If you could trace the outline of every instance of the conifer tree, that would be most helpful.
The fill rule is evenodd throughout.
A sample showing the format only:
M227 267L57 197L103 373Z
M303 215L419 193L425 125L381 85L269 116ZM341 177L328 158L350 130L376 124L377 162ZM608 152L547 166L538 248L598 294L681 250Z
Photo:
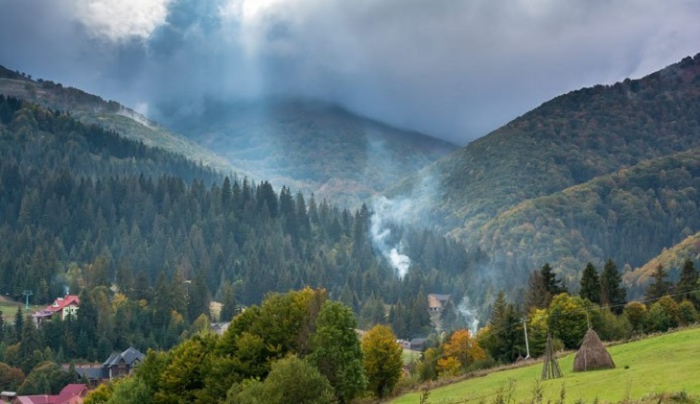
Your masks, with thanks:
M669 294L671 286L671 283L667 281L668 274L660 263L652 275L652 281L647 287L645 294L645 299L649 305L651 304L667 294Z
M551 298L546 291L542 275L540 271L535 270L532 271L528 280L528 286L525 297L525 308L528 312L533 308L542 309L546 308Z
M222 287L223 293L223 297L222 306L220 314L220 321L225 322L231 321L236 314L236 309L237 303L235 297L233 287L227 280Z
M580 283L580 296L585 299L587 299L593 303L600 304L600 292L601 288L600 281L597 270L590 261L583 271Z
M627 291L622 285L621 275L618 271L617 267L613 260L609 259L605 264L602 274L600 276L601 289L600 298L601 305L611 307L611 310L617 314L621 313L626 303L626 297Z
M683 266L679 280L676 286L677 298L679 301L688 300L695 305L696 308L700 308L700 293L699 272L695 267L693 261L687 258Z

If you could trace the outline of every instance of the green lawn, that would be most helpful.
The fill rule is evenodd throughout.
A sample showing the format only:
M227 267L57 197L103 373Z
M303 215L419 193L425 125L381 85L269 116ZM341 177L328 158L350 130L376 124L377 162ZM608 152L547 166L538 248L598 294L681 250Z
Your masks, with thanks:
M652 393L684 391L691 395L700 395L700 327L625 344L610 347L609 351L617 365L616 369L577 373L572 372L574 353L559 359L564 378L542 382L544 402L558 400L562 385L565 385L566 398L569 403L579 399L590 402L597 398L601 401L618 402L626 398L637 399ZM543 363L538 362L531 366L497 372L438 388L430 392L429 403L436 404L489 401L499 389L507 390L509 378L515 381L515 401L530 401L535 382L539 379ZM413 393L397 398L393 403L419 403L419 393Z
M2 310L4 319L6 323L14 323L14 319L20 303L5 301L0 301L0 310ZM26 311L25 308L24 303L21 303L22 309L25 316L32 313L37 310L42 309L47 306L36 306L30 305L29 311Z

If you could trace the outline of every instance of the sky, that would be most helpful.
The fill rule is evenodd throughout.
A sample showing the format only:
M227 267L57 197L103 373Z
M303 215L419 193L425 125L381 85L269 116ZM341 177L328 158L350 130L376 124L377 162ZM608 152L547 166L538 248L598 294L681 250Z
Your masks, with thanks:
M0 65L82 89L122 103L158 120L164 104L196 109L204 99L239 101L289 97L321 100L338 104L352 111L407 129L417 130L462 145L493 130L551 98L582 87L641 77L700 51L700 2L691 0L199 0L0 0Z

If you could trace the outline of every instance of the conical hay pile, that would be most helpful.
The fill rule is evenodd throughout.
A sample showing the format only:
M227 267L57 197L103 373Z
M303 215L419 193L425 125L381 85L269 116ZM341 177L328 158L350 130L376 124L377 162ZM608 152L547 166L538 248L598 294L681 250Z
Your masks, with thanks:
M573 368L574 372L601 369L608 369L615 368L615 365L611 356L602 343L597 334L593 329L589 329L584 338L581 347L575 357Z

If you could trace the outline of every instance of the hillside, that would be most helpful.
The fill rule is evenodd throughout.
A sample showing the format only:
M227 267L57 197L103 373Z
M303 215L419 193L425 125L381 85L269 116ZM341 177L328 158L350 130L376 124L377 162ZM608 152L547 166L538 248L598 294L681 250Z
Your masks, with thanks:
M669 274L670 279L677 279L686 259L689 259L696 262L700 259L700 232L687 237L679 243L670 248L664 248L662 252L643 265L624 275L623 280L633 289L639 290L641 292L648 283L652 274L660 263Z
M543 397L542 402L558 402L561 390L565 385L566 402L575 402L580 399L586 402L622 402L626 399L639 400L647 396L664 393L671 394L684 392L688 395L697 397L700 393L700 368L697 356L697 340L700 336L700 328L695 328L610 347L609 351L617 365L615 369L576 373L572 372L574 354L569 354L558 361L565 377L546 381L540 383ZM537 362L530 366L490 373L483 377L477 377L432 390L429 398L430 402L441 403L468 403L493 402L500 388L507 395L509 379L514 381L514 402L531 402L533 389L542 371L542 362ZM395 399L391 403L398 404L419 403L419 393L413 393ZM649 402L662 402L659 397L649 397ZM672 362L674 366L664 366ZM664 371L659 371L660 367L664 367Z
M407 178L387 193L394 197L420 197L421 202L413 205L413 217L426 221L475 248L484 237L484 225L521 202L552 194L646 160L670 155L700 146L700 54L638 80L626 80L610 86L600 85L571 92L550 101ZM495 262L507 259L493 251L487 251ZM639 231L651 231L645 222L639 222ZM597 255L606 251L591 251L599 260L607 257ZM647 258L634 256L632 262L642 262ZM421 190L427 182L432 186ZM566 243L575 244L573 238Z
M426 305L425 290L455 294L473 293L469 281L475 266L460 244L421 229L396 226L384 219L378 226L383 236L381 245L371 238L368 230L375 219L366 208L353 212L284 188L277 192L269 183L225 178L176 154L143 145L96 126L88 126L63 113L52 112L34 104L0 95L0 208L0 294L20 300L24 290L32 289L34 303L49 303L69 285L71 290L116 284L131 297L150 296L161 278L170 282L177 274L200 285L203 298L221 297L226 286L235 287L236 299L243 304L258 303L266 293L308 286L321 287L359 312L369 300L384 316L383 305L401 303L415 311L416 301ZM410 269L403 280L386 257L392 246L410 257ZM401 332L406 338L419 334L430 320L414 321ZM200 304L196 313L177 311L193 320L210 305ZM365 310L367 322L379 321ZM146 348L149 341L140 341Z
M550 195L525 201L504 212L488 222L483 228L479 245L483 251L494 251L507 258L505 267L509 272L520 274L519 281L524 282L529 269L538 267L545 262L550 262L561 270L568 284L577 284L579 273L589 261L601 268L605 257L613 257L619 262L640 266L664 248L677 243L700 227L700 215L687 213L697 212L700 202L700 149L693 150L643 162Z
M351 113L338 107L318 102L285 100L235 104L209 101L205 103L201 112L182 114L166 108L163 120L177 132L186 134L198 143L227 157L230 161L243 167L256 178L265 178L277 186L286 185L307 193L313 192L319 199L326 198L342 205L355 207L376 193L452 151L456 146L420 133L401 130Z
M115 131L126 137L143 143L148 146L158 147L182 155L195 162L201 163L223 173L231 173L234 169L231 163L212 152L194 143L183 137L170 132L136 112L113 101L106 101L98 96L87 93L72 87L65 87L59 83L41 79L33 80L29 77L12 71L0 65L0 94L15 97L41 105L49 110L56 111L70 112L71 116L89 125L96 124L108 130Z

